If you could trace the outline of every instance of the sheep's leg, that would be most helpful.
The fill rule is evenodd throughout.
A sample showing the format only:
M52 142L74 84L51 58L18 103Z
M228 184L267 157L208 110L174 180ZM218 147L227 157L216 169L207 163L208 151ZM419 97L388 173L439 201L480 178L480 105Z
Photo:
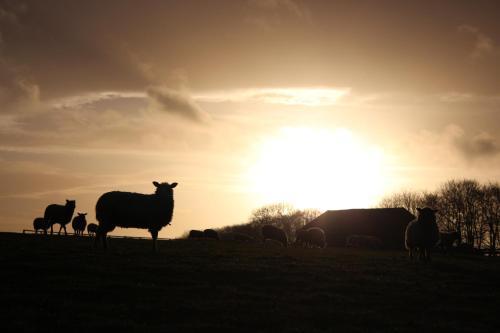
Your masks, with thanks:
M61 223L60 228L58 232L58 235L60 235L62 229L62 225Z
M67 232L66 227L64 224L62 227L64 230L65 235L67 235Z
M153 251L156 252L157 250L157 245L158 231L156 230L150 230L151 235L153 240Z
M53 224L51 224L50 227L50 234L53 235Z
M95 249L98 245L100 238L100 233L101 232L97 231L95 236L94 243L94 247Z
M108 249L107 248L107 234L108 233L105 232L101 233L102 241L104 250Z

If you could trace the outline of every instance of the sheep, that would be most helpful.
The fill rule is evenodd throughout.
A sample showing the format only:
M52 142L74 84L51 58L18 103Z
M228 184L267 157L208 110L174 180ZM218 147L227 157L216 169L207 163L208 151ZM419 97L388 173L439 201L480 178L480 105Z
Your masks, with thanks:
M190 239L194 239L203 238L204 236L204 232L200 230L190 230L188 237Z
M88 214L86 213L77 213L77 216L74 217L72 223L72 227L76 235L83 235L83 233L87 224L86 218L84 217Z
M94 223L89 223L91 224L88 224L87 228L87 232L89 236L94 236L96 234L98 227L98 225Z
M136 228L148 229L151 234L153 241L153 251L157 251L157 244L158 232L165 226L171 223L173 214L174 204L173 189L179 184L159 183L154 180L153 184L156 188L155 194L147 194L115 191L104 193L98 200L96 204L96 218L99 223L96 234L95 245L102 239L103 248L107 249L107 233L115 229L115 227Z
M307 247L317 247L322 248L326 247L326 243L325 234L322 228L314 227L306 230L302 229L298 230L296 234L296 244Z
M346 246L348 247L361 248L374 249L378 249L382 248L382 242L380 238L374 236L368 235L351 235L347 237L346 242Z
M47 206L45 210L44 217L50 227L52 236L53 232L53 224L60 224L60 228L58 234L58 236L63 228L66 236L67 234L66 225L71 221L75 208L75 200L66 200L66 205L51 204Z
M203 234L204 238L215 239L215 240L219 240L219 236L218 232L212 229L205 229L203 232Z
M38 232L39 229L41 233L42 231L46 236L47 232L47 229L50 227L46 220L42 217L38 217L34 219L33 224L34 229L36 235Z
M436 245L439 240L439 230L436 221L436 214L437 210L425 207L427 208L417 208L418 213L418 217L407 225L405 233L405 245L409 252L409 256L412 260L416 250L419 250L419 259L425 261L431 261L431 249Z
M271 225L264 225L261 230L264 242L267 240L272 240L276 241L280 243L285 247L287 247L288 243L287 237L284 231L283 230Z
M445 252L451 248L452 248L454 243L456 242L460 243L460 241L461 237L459 232L455 231L451 231L449 232L440 232L439 235L440 236L439 247Z

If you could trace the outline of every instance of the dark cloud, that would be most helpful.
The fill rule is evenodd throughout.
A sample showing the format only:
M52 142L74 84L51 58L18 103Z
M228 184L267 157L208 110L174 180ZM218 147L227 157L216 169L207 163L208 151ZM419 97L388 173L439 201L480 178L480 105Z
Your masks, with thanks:
M151 87L147 89L147 94L160 109L167 112L178 115L187 119L197 122L205 122L209 120L209 116L203 111L187 93L163 87Z
M481 133L472 137L467 137L463 134L456 137L454 143L457 149L468 159L486 158L496 156L500 151L500 146L497 140L488 133Z

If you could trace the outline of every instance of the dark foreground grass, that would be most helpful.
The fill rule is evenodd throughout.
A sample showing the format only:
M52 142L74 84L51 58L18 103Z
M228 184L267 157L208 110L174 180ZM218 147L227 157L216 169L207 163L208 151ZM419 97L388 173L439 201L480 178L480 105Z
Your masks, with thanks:
M54 329L72 331L91 331L101 328L130 331L178 332L182 331L307 332L421 332L425 331L482 332L498 332L500 328L500 267L498 258L437 256L430 265L410 263L404 252L378 252L332 248L323 250L315 249L278 248L264 245L226 242L176 240L159 242L159 253L152 253L150 241L120 239L111 239L109 251L92 250L92 241L88 238L26 235L2 233L0 237L1 279L1 315L7 331L30 331Z

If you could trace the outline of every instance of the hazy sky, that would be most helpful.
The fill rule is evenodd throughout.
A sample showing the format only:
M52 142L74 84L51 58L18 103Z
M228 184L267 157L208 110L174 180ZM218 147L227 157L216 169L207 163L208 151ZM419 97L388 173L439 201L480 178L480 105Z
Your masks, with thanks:
M272 201L288 201L300 207L336 208L369 207L386 193L401 189L433 190L448 179L470 177L483 181L500 181L500 1L310 1L288 0L208 1L0 1L0 229L14 231L31 228L33 217L42 215L48 203L63 203L65 199L76 199L78 212L88 212L88 222L95 222L94 206L100 194L112 190L153 193L152 181L177 182L173 224L160 232L161 237L177 237L185 231L245 222L253 209ZM147 234L136 230L117 230L116 234Z

